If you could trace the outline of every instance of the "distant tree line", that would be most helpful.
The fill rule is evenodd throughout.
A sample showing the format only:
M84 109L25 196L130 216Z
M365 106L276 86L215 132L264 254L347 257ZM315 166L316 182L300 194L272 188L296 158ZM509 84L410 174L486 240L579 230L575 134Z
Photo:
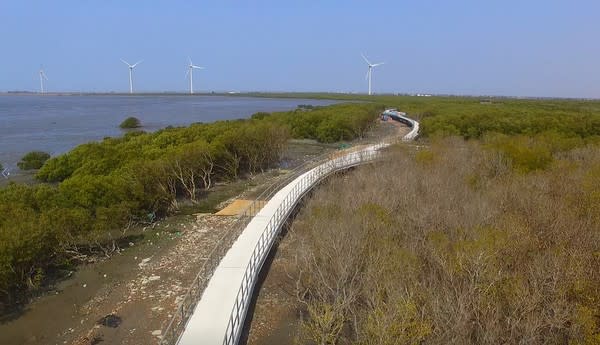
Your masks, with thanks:
M588 113L574 113L567 110L555 110L547 112L542 110L531 111L523 110L509 114L502 112L488 110L481 112L465 112L450 114L442 114L426 117L422 120L423 128L423 134L428 136L435 135L459 135L469 139L477 139L491 132L513 135L519 134L528 135L533 135L541 133L555 133L565 137L572 137L600 139L600 114Z
M482 103L480 97L437 96L431 97L419 97L404 95L379 95L371 96L352 94L328 93L297 93L265 94L257 93L253 96L322 99L331 99L375 102L389 108L396 108L421 121L421 135L426 137L459 135L467 139L478 139L490 133L499 133L507 135L519 135L532 136L542 133L553 133L565 138L580 138L592 142L598 141L600 134L600 100L552 99L521 99L505 97L494 97Z
M80 145L67 153L47 160L44 154L37 152L23 158L23 168L41 168L36 175L41 184L31 185L11 183L0 191L0 306L17 302L31 290L43 283L47 267L63 262L67 262L83 251L94 251L108 254L116 236L114 231L136 223L167 215L176 210L182 198L195 202L217 182L228 181L263 171L275 165L280 159L290 137L314 139L325 142L352 139L363 135L374 122L382 106L367 104L341 104L312 110L275 113L260 113L247 120L222 121L208 124L199 123L180 128L168 128L152 133L130 132L121 137Z

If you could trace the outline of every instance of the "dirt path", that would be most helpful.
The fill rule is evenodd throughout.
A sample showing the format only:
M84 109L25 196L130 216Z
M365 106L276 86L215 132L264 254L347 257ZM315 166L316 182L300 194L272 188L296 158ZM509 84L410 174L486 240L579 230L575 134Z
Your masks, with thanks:
M299 313L300 307L295 294L295 274L291 270L293 263L296 246L293 234L289 233L282 237L275 252L271 254L271 261L267 261L263 269L263 279L259 288L258 295L255 295L255 303L254 308L250 310L248 317L249 324L245 340L248 345L270 345L293 344L298 330Z

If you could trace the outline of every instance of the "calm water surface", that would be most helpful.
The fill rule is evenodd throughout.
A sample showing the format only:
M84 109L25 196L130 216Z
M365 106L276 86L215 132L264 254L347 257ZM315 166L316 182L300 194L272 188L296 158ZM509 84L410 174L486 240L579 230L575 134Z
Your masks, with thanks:
M93 95L79 96L22 95L0 95L0 163L12 169L16 169L16 164L25 153L34 150L40 150L55 155L68 151L79 144L102 139L107 136L119 136L124 133L118 126L127 116L134 116L140 119L145 131L152 131L169 126L184 126L196 122L211 122L219 120L246 118L259 111L281 111L295 109L299 104L328 105L336 101L299 99L278 99L243 97L166 95L162 96L129 96Z

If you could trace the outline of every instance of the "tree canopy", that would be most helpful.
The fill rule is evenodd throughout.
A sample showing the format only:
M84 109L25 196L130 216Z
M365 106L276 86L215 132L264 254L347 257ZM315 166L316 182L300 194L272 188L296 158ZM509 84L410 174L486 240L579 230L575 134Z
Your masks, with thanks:
M125 129L132 129L141 127L141 122L138 118L134 117L127 117L119 126L120 128Z
M18 167L22 170L29 170L40 169L46 161L50 158L50 154L40 151L31 151L22 157L21 161L17 163Z

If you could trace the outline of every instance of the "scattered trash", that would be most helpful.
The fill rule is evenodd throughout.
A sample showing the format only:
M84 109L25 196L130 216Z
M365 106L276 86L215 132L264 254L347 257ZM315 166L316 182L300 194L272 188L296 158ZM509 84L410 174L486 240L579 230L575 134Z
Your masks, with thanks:
M122 318L114 314L109 314L97 321L97 324L112 328L117 328L122 322Z
M188 226L177 224L168 227L171 231L162 229L155 237L149 236L138 242L134 242L134 246L152 242L154 250L158 246L163 247L158 239L165 236L175 238L174 249L166 255L161 252L151 253L140 253L140 256L129 257L129 266L136 264L141 268L134 273L135 277L127 282L123 303L130 305L134 303L148 303L148 308L154 316L166 317L170 319L176 315L176 306L180 304L188 288L187 283L181 278L197 274L197 267L203 263L205 259L198 252L204 253L209 252L221 237L221 232L215 229L228 229L238 224L239 220L235 217L219 217L204 213L202 217L192 218ZM104 318L87 320L80 318L82 328L94 328L95 335L108 331L108 327L114 329L119 328L121 333L126 326L123 322L130 317L117 309L110 309ZM127 327L126 336L152 333L152 339L161 339L165 337L160 330L151 330L159 324L140 324L139 333ZM108 277L107 271L95 273L100 276ZM111 340L99 338L100 345ZM91 310L96 306L91 304L87 308ZM111 280L115 277L111 272ZM153 226L148 226L149 231ZM121 313L122 317L116 314Z
M141 268L145 266L151 259L153 257L148 257L150 258L146 258L141 261L141 262L137 265Z
M90 345L95 345L100 344L103 340L103 338L98 336L95 337L91 340Z

